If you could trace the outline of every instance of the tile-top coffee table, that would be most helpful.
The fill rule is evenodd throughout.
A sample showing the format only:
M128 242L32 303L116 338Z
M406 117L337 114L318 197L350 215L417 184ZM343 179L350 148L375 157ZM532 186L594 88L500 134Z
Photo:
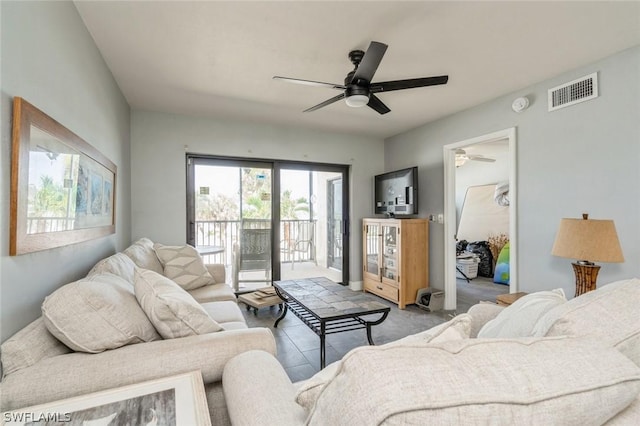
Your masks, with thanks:
M335 283L325 278L309 278L296 280L276 281L273 284L278 295L285 303L283 312L275 322L274 327L284 318L289 310L291 311L316 334L320 337L320 368L325 368L325 335L366 328L367 338L370 345L374 344L371 335L371 327L381 323L385 320L391 308L377 301L371 296L361 292L354 292L347 287ZM374 314L381 314L375 321L367 321L361 317Z

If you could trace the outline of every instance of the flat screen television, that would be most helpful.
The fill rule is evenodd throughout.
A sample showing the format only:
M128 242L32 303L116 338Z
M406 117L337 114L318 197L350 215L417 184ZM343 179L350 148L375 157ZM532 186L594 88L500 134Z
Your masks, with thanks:
M390 217L418 214L418 167L411 167L374 176L374 198L375 202L374 210L375 214L384 214Z

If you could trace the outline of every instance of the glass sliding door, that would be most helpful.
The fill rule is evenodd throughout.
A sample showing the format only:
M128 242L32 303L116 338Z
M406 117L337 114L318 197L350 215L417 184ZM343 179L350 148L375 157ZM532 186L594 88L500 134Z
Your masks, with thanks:
M231 272L233 262L237 260L238 277L240 288L253 289L270 284L272 279L272 165L246 161L199 158L190 158L188 162L189 186L189 203L188 243L196 247L208 263L221 263L227 266L227 283L232 281Z
M345 218L348 216L343 213L343 188L341 183L347 169L312 164L288 163L280 163L278 168L279 172L279 189L280 207L279 211L280 255L279 269L281 280L317 277L325 277L337 282L348 283L348 269L344 266L343 245L345 230Z
M348 283L348 194L347 190L348 166L286 162L267 160L234 159L187 154L187 243L196 247L203 256L206 263L222 263L227 267L226 283L233 282L232 270L238 270L239 291L247 291L268 285L274 280L319 277L326 277L338 283Z

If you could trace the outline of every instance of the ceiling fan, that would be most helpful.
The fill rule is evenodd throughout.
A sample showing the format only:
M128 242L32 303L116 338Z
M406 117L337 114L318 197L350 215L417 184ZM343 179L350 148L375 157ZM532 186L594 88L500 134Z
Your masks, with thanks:
M460 167L464 165L468 161L494 162L497 161L493 158L487 157L480 155L468 155L464 149L455 149L455 166Z
M343 84L335 84L277 76L272 78L298 84L342 90L342 93L319 104L305 110L304 112L314 111L345 98L347 106L356 107L368 106L381 114L385 114L391 111L375 94L385 92L437 85L446 84L448 80L448 75L430 77L380 82L372 82L373 77L385 53L388 45L372 40L365 54L362 50L354 50L349 53L349 58L355 67L346 77Z

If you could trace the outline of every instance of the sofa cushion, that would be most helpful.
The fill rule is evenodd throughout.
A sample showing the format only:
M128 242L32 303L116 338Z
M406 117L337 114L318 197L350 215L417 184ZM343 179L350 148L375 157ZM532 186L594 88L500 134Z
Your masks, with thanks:
M233 290L227 283L218 283L204 286L188 291L190 295L200 303L203 303L219 301L231 301L235 302L237 299Z
M110 273L119 276L132 285L133 286L134 272L136 265L128 256L123 253L117 253L99 261L89 272L87 276L106 273Z
M578 336L592 336L614 346L640 366L640 316L639 312L640 300L640 279L636 278L614 282L598 288L594 291L583 294L553 309L540 319L534 328L534 336L557 336L561 335Z
M205 310L183 289L170 279L150 270L136 269L134 282L135 296L150 320L163 338L169 339L216 332L222 330L221 326L207 314Z
M540 318L550 310L566 302L566 298L563 290L559 288L551 291L542 291L526 295L504 309L493 319L487 322L480 330L477 337L482 338L497 338L528 337L532 336L534 326Z
M168 246L157 243L154 246L157 256L163 266L163 272L165 276L173 280L185 290L192 290L206 285L215 284L215 281L205 266L201 257L195 248L189 245L179 246Z
M42 311L44 322L49 332L66 345L76 351L94 353L117 348L125 345L156 340L160 337L136 300L132 286L121 277L111 274L97 274L63 286L47 297L42 305Z
M126 255L140 268L151 270L161 274L163 273L163 267L158 258L153 248L154 244L149 238L141 238L122 252Z
M219 301L217 302L210 302L201 304L202 308L207 312L207 314L217 322L221 324L235 322L246 322L240 308L236 302L228 301Z
M423 345L432 342L442 342L452 340L458 340L468 338L471 326L472 318L467 314L461 314L449 321L422 332L380 346L380 348L386 348L398 346L402 346ZM312 408L317 398L325 387L334 377L341 367L341 361L336 361L317 373L309 379L305 381L298 387L296 397L296 402L308 410ZM352 352L361 349L356 347Z
M3 377L21 369L28 367L43 359L71 352L71 350L51 334L47 329L41 316L8 339L0 346L0 351Z
M346 355L337 374L324 388L311 412L308 425L343 424L424 424L426 418L430 424L490 424L501 425L524 424L602 424L632 403L640 391L640 368L613 348L591 339L559 337L555 338L493 339L464 339L418 346L362 347Z

